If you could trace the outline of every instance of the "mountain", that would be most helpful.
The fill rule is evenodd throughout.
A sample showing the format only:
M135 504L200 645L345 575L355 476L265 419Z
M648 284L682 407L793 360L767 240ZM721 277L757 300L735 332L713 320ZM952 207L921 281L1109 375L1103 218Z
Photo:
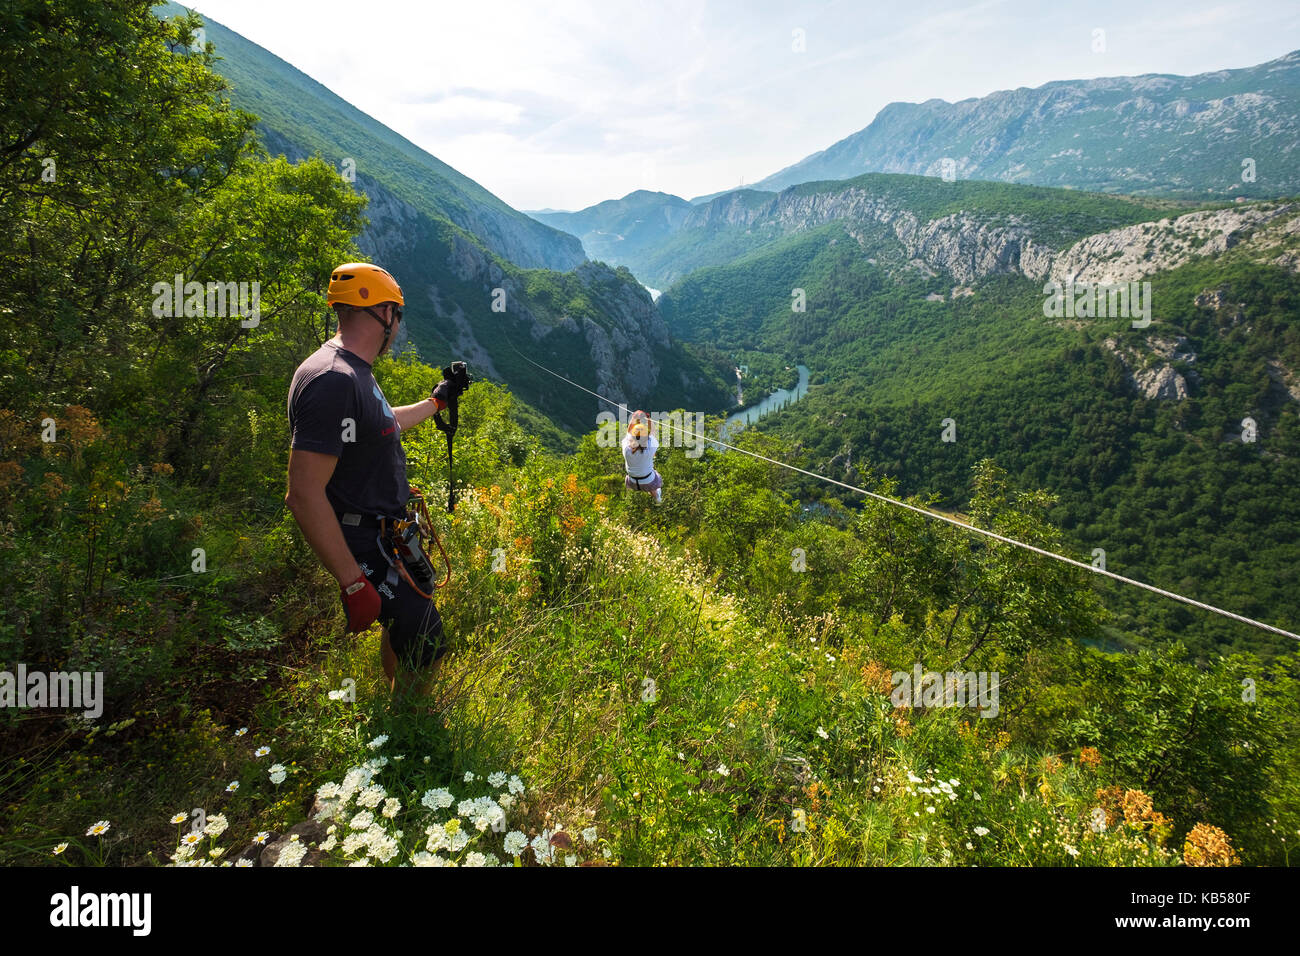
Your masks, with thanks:
M807 184L774 194L732 193L704 205L672 241L674 255L714 261L667 286L658 303L672 335L720 348L749 370L742 383L748 400L793 383L796 362L811 369L812 389L764 424L797 444L817 472L860 484L859 468L898 480L901 494L938 495L945 508L966 506L964 478L981 458L993 458L1024 487L1042 488L1058 496L1050 514L1079 559L1105 560L1107 568L1284 626L1300 619L1300 497L1300 201L1271 199L1195 210L1190 203L1139 200L1065 190L872 174L845 182ZM1156 606L1116 587L1108 591L1116 647L1177 638L1204 660L1226 648L1279 654L1289 642L1169 603ZM1056 308L1049 283L1139 285L1127 312Z
M949 174L961 179L979 179L1132 194L1195 197L1276 196L1300 193L1300 168L1296 152L1300 137L1300 50L1245 69L1215 71L1188 77L1162 74L1053 82L1034 89L1020 88L950 103L940 100L888 104L866 128L754 184L759 190L779 190L798 183L853 177L865 172L895 172L941 176L949 159ZM1253 159L1253 173L1244 180L1246 159Z
M560 231L543 227L478 184L355 107L285 61L214 20L205 17L206 39L216 46L217 70L231 85L233 104L260 117L260 131L271 152L284 151L292 159L317 153L343 171L346 163L360 190L376 183L397 197L425 211L440 214L474 236L489 250L525 268L571 269L586 259L579 244ZM165 3L156 9L161 16L175 16L187 11L181 4Z
M528 214L539 221L579 237L587 254L591 258L618 264L624 263L641 252L662 242L680 227L693 207L685 199L665 193L637 190L618 200L608 200L577 212L536 211Z
M767 244L836 220L864 226L886 226L902 235L922 224L971 211L992 227L1023 231L1031 221L1038 248L1060 245L1103 230L1199 208L1191 202L1098 195L976 181L945 182L937 178L886 174L868 174L849 180L809 183L775 193L751 189L737 190L681 211L675 230L653 245L618 249L610 261L623 266L657 288L664 288L696 269L732 261Z
M395 341L398 349L412 344L430 363L467 360L477 375L508 382L519 397L569 429L589 429L603 404L575 393L556 393L553 379L521 358L521 353L615 400L653 408L724 408L731 401L718 371L670 340L649 297L630 274L587 261L580 240L518 211L255 43L210 19L205 21L206 38L219 58L214 67L230 84L232 104L259 116L259 132L268 149L295 161L318 153L369 198L369 225L357 241L363 253L392 271L404 288L407 317ZM165 4L156 10L163 17L184 13L178 4Z

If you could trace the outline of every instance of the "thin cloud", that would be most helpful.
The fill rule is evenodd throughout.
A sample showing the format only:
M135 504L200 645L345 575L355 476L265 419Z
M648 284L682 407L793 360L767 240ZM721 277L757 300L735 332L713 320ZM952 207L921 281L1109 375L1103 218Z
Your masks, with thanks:
M559 0L545 4L484 0L466 5L370 0L359 18L355 0L268 3L264 0L203 0L198 9L287 60L343 97L519 208L578 208L640 188L655 188L688 197L759 180L865 126L891 101L958 100L1061 79L1157 72L1193 73L1257 63L1282 55L1300 19L1291 0L1244 3L1155 0L1138 9L1127 0L1058 5L1022 0L794 3L682 0L654 4ZM1109 45L1103 56L1091 51L1091 30L1105 28ZM792 41L794 29L805 31L806 51L797 52Z

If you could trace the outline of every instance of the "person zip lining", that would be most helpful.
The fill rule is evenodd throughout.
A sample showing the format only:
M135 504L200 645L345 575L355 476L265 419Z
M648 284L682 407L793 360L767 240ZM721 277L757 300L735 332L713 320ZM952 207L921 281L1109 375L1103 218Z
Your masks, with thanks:
M650 493L656 506L662 502L662 478L654 466L654 457L659 445L654 433L653 423L644 411L638 410L630 415L627 432L621 445L625 463L625 488Z
M419 545L421 497L414 512L401 435L447 407L455 407L469 376L441 380L427 400L392 409L372 375L373 362L390 347L405 304L401 290L391 273L373 264L347 263L332 271L326 301L337 315L337 333L296 369L287 399L291 441L285 502L316 555L338 582L350 633L361 633L378 619L382 626L381 659L393 698L423 697L447 648L441 619L433 598L433 572Z

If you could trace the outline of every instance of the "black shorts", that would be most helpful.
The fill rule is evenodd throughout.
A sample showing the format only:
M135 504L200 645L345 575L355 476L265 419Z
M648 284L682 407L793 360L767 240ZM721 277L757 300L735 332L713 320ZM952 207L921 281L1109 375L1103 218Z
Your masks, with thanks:
M440 616L433 599L420 596L404 578L398 576L395 584L390 582L388 562L376 543L370 549L352 550L364 575L380 594L382 606L377 620L387 628L391 647L401 664L408 670L422 669L441 658L448 649Z

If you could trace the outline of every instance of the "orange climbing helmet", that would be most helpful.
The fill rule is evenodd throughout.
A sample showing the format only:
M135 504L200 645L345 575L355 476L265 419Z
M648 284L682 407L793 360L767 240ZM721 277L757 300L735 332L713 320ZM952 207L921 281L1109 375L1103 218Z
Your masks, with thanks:
M362 308L391 302L404 307L404 299L399 285L390 273L381 267L366 263L349 263L338 266L331 274L327 294L327 304L332 307L336 304L343 304Z

